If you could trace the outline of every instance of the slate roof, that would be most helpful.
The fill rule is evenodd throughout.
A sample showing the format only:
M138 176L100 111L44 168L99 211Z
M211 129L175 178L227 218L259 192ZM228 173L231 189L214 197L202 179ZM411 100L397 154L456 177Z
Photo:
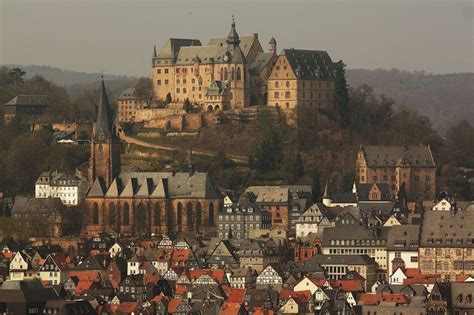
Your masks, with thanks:
M59 172L55 171L55 172L50 171L48 172L43 172L38 178L36 182L36 184L48 184L48 183L53 186L73 186L78 185L80 181L80 178L74 174L63 172Z
M275 186L250 186L245 190L245 194L249 192L253 193L257 196L255 201L258 205L258 203L271 203L269 204L278 203L288 203L289 197L289 189L285 187Z
M104 140L109 138L113 136L113 114L110 107L103 79L102 78L101 85L101 90L100 101L98 107L97 118L95 124L94 137L99 140Z
M392 226L389 230L388 235L387 246L387 250L406 251L418 251L420 226L416 225L402 225L398 226Z
M245 36L239 37L240 39L240 43L239 45L245 57L247 58L254 41L259 39L252 35L250 36ZM208 45L211 45L223 47L227 47L227 37L223 37L219 38L213 38L209 40Z
M421 228L420 247L465 247L474 248L474 230L471 222L474 222L474 203L464 209L466 210L450 211L441 211L429 210L425 211Z
M309 80L329 80L334 78L334 65L329 55L326 51L308 50L295 49L284 49L281 54L286 56L288 62L298 79Z
M387 240L390 227L381 227L367 228L363 226L340 226L338 227L327 227L324 229L322 242L323 246L328 246L333 247L335 246L346 247L350 245L331 245L330 242L332 240ZM370 246L384 247L386 246L381 244Z
M135 88L128 88L124 90L118 99L119 100L131 100L138 99L136 98L138 97L134 96Z
M176 59L176 65L189 65L194 64L193 59L197 56L199 59L201 64L216 63L225 63L224 56L227 52L227 46L222 47L218 46L187 46L180 49Z
M18 95L4 105L7 106L47 106L47 96L45 95Z
M274 53L264 52L262 52L257 54L250 64L250 71L251 71L256 74L260 73L264 67L266 67L275 55Z
M429 146L361 146L364 153L366 162L369 167L396 166L406 164L404 165L423 167L434 167L435 163Z
M63 205L60 198L33 198L21 196L17 196L11 213L14 214L27 214L31 213L40 214L50 214L53 210L58 209L63 209Z
M174 38L170 38L165 44L158 54L156 59L174 59L177 57L181 47L192 46L202 46L200 40L196 39L188 39Z

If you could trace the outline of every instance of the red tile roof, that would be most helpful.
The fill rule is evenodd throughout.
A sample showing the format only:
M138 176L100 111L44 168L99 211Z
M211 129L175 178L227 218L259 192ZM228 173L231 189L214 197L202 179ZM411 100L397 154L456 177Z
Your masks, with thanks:
M378 305L382 302L392 302L398 304L406 304L410 303L408 297L402 294L391 294L371 293L362 293L359 297L359 302L363 305Z
M78 277L79 281L89 281L93 282L100 281L100 276L99 272L92 271L72 270L70 271L69 272L69 277L75 276Z
M190 249L179 249L181 250L177 250L173 251L172 257L172 261L174 262L187 261L189 258L191 251Z
M174 298L172 298L169 303L168 306L168 311L169 313L173 313L176 309L182 302L182 299Z
M341 290L345 292L360 292L364 291L363 283L361 280L353 279L346 279L348 280L343 279L341 280L336 280L331 282L331 286L334 288L338 288Z
M232 302L225 302L221 309L219 313L219 315L239 315L240 307L241 309L241 305L240 303Z
M234 303L243 303L245 296L246 289L231 288L230 293L229 293L227 302Z

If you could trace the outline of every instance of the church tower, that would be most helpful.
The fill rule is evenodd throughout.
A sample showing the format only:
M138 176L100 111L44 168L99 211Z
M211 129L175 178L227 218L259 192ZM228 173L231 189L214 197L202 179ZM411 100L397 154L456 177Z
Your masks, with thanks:
M268 47L269 52L272 52L270 53L276 54L277 52L277 43L275 38L273 37L272 37L269 42L269 49Z
M121 164L120 159L120 141L117 136L112 112L109 104L104 82L103 77L102 76L101 87L101 93L96 122L93 129L90 154L88 178L90 187L96 179L99 177L107 189L120 171Z

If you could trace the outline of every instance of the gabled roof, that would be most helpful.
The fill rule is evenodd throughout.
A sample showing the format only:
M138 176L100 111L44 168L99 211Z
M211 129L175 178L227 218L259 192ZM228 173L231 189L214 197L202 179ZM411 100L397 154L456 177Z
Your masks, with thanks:
M363 150L366 162L369 167L397 166L401 165L425 167L434 167L435 163L429 146L362 146L361 149Z
M311 80L326 80L334 78L334 65L329 55L326 51L308 50L295 49L284 49L281 54L282 55L286 56L287 60L298 79Z
M88 197L103 197L106 189L105 188L105 183L103 178L101 177L97 177L89 190L88 194Z
M157 59L175 59L178 55L179 52L182 47L193 46L202 46L200 40L196 39L186 39L174 38L170 38L165 44L158 54Z
M7 106L47 106L47 96L45 95L17 95L12 99L4 105Z

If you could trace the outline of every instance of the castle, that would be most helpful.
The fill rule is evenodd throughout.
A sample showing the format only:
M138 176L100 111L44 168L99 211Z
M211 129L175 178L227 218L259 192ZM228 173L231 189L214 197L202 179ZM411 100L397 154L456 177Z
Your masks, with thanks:
M222 206L222 199L219 192L212 183L207 173L195 172L191 153L189 159L187 172L121 172L120 154L121 148L107 96L103 79L102 81L100 102L98 108L97 120L94 127L91 144L88 178L90 188L85 199L86 209L84 216L84 234L94 234L103 232L110 233L119 233L125 235L142 235L151 233L196 232L204 232L209 235L216 234L215 219L217 212Z
M201 105L204 110L210 111L240 108L260 104L265 105L267 97L266 82L277 59L277 42L273 37L269 42L269 52L264 52L256 33L251 36L240 37L237 32L235 21L232 21L230 32L226 38L216 38L210 39L207 45L202 45L199 39L186 39L170 38L158 53L154 47L152 62L152 77L155 100L171 100L177 102L183 102L187 99L191 102Z

